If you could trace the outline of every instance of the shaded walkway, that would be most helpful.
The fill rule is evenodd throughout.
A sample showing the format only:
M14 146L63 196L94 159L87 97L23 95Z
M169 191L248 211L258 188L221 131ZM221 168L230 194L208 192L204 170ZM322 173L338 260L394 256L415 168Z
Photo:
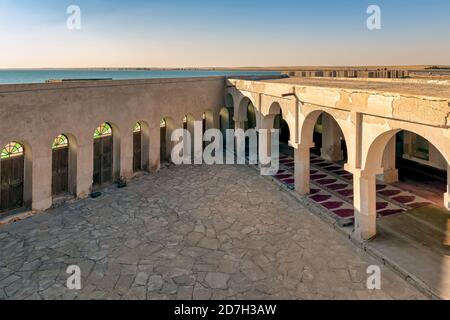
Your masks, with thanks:
M324 160L313 154L311 156L311 193L309 198L329 211L330 213L338 218L353 218L354 214L353 203L353 175L345 170L342 164L332 162ZM400 213L411 209L418 208L430 205L431 202L415 194L411 193L396 186L378 182L377 187L377 214L380 216L387 216ZM295 169L294 157L287 155L280 155L280 171L273 177L280 181L291 189L295 189L295 181L294 177Z

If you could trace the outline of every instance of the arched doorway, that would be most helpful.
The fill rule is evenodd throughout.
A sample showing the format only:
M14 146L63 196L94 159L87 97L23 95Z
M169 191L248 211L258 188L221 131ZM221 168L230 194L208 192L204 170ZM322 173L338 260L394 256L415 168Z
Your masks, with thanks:
M328 143L327 139L334 141L335 151L340 154L342 144L345 144L344 134L340 126L333 116L321 110L317 110L308 114L301 126L300 145L296 151L296 159L295 164L291 163L289 165L295 165L295 187L299 193L307 196L314 202L322 207L335 218L344 219L345 223L350 222L354 215L354 198L353 175L345 169L346 160L336 159L332 159L322 156L321 152L323 148L314 148L314 136L317 131L318 125L324 125L324 116L329 117L330 123L337 127L339 134L331 137L332 130L327 130L323 128L320 133L320 140Z
M382 181L393 186L412 194L401 193L392 196L408 209L426 206L432 204L442 207L444 203L443 194L447 192L447 161L435 146L422 136L409 131L403 130L395 134L387 144L384 150L382 164L383 172Z
M25 149L23 145L17 142L9 142L1 151L1 163L0 161L1 177L0 212L4 212L20 208L24 206L24 181Z
M138 122L134 125L133 132L133 172L137 172L142 170L142 128L141 124Z
M97 189L109 184L113 181L113 129L109 123L104 123L95 130L94 135L94 162L93 185L94 189Z
M52 196L58 196L66 194L69 192L69 141L66 135L62 134L56 137L52 145Z
M342 131L335 119L330 114L323 112L319 117L314 127L313 139L314 145L312 152L316 155L326 160L338 162L339 161L347 161L347 148Z

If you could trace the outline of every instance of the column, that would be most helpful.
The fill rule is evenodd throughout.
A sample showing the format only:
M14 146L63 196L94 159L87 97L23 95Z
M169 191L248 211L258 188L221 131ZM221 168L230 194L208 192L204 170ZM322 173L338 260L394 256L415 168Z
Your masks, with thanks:
M77 155L77 160L76 164L77 168L76 183L76 194L77 198L83 198L90 194L92 186L93 180L93 138L90 134L88 137L80 137L78 142Z
M31 206L33 211L43 211L49 209L52 205L52 152L51 148L46 148L42 150L36 151L33 157L31 165L32 166L31 181L29 180L27 172L25 172L25 189L31 187ZM24 190L24 200L26 203L26 190ZM26 158L26 162L30 160ZM29 166L26 163L25 166Z
M384 173L383 176L383 181L386 183L393 183L398 182L399 178L398 175L398 171L396 168L396 136L394 136L388 143L384 152L383 159L383 163L382 165Z
M235 130L240 129L244 130L245 132L245 121L242 121L234 120L235 124Z
M159 126L154 127L156 128L151 128L149 132L149 168L150 172L155 173L159 171L160 167L160 148L161 140L160 133L161 135L161 130Z
M450 210L450 167L448 164L447 167L447 191L444 195L444 207Z
M306 147L298 145L294 150L295 154L295 184L297 193L301 195L306 195L310 193L310 152L311 146Z
M359 241L372 239L376 234L376 172L363 171L359 169L355 169L353 173L354 177L354 197L355 219L355 227L353 236Z
M133 135L132 130L130 130L124 134L121 139L114 143L114 148L117 148L120 143L120 161L119 163L120 167L119 171L120 173L120 177L126 180L130 179L134 176L133 167ZM115 138L114 134L112 138ZM113 166L116 168L116 165Z
M326 160L334 162L343 160L343 152L341 146L341 130L339 126L336 122L331 116L327 114L322 114L322 142L321 157Z

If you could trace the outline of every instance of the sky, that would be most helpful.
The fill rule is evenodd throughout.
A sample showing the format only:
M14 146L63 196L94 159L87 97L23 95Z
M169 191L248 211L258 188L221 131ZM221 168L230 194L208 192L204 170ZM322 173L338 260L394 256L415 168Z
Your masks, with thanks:
M0 0L0 68L37 68L52 67L56 68L111 67L195 67L294 66L393 65L417 65L421 64L450 65L450 0L225 0L50 0ZM378 5L381 10L381 30L368 30L366 21L370 17L367 11L368 5ZM67 8L71 5L78 5L81 11L81 30L70 30L67 26L68 15Z

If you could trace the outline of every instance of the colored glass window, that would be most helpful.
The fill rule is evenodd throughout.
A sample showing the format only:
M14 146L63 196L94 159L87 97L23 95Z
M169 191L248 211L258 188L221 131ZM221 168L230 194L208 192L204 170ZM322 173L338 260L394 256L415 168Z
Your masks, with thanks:
M59 135L54 141L52 147L54 149L62 148L67 147L69 145L67 137L64 135Z
M104 137L111 136L112 134L112 130L111 126L107 123L105 123L103 124L95 130L94 137L96 139Z
M23 146L19 143L15 142L11 142L4 147L1 152L1 159L7 159L18 156L22 156L23 154Z

